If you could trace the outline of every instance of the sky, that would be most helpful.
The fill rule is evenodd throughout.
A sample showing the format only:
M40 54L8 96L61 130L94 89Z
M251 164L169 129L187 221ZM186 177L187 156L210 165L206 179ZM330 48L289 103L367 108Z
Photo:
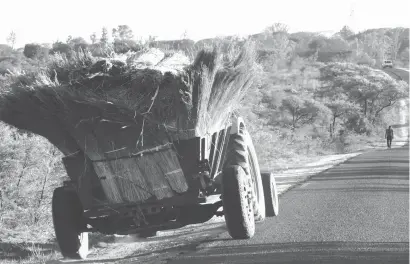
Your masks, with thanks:
M112 1L78 0L63 1L59 0L0 0L0 6L2 10L0 18L0 43L6 43L6 39L12 30L16 33L16 47L21 47L28 43L51 43L58 40L65 41L70 34L74 37L80 36L90 42L89 36L95 31L99 37L103 26L107 27L109 31L116 26L125 24L131 27L136 37L146 38L150 35L155 36L159 39L181 39L185 31L187 37L194 40L227 35L238 35L242 36L261 32L268 26L276 22L288 24L290 32L304 31L321 32L337 32L345 25L350 26L356 32L371 28L390 27L410 27L409 15L409 0L390 0L386 1L370 0L241 0L119 0Z

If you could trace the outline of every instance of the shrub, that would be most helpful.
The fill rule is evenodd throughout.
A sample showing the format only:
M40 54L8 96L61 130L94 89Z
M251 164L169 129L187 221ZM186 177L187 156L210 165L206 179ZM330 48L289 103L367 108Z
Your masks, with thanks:
M74 43L73 50L77 52L84 51L88 49L89 45L85 43L76 43L75 45Z
M357 63L360 65L366 65L372 67L374 67L376 63L376 60L370 57L367 53L364 53L360 55L357 59Z
M9 46L5 44L0 44L0 57L7 56L11 55L13 52L13 51L12 47Z
M57 54L55 53L65 54L69 59L72 55L73 51L72 47L68 44L61 42L57 42L53 43L53 45L51 51L50 49L50 54Z
M114 41L113 46L115 52L118 53L126 53L129 51L139 51L144 47L140 44L139 44L133 40L120 40L118 39Z
M15 65L13 65L9 60L4 60L0 61L0 75L4 75L8 73L10 72L8 71L12 71L15 67Z
M32 59L36 58L40 55L41 51L41 46L39 44L35 44L31 43L33 44L26 44L23 52L26 57Z
M345 123L345 127L349 130L354 132L358 134L365 134L370 135L374 129L374 127L369 120L365 117L364 117L357 115L352 115L347 118L347 119Z
M62 166L61 159L61 154L48 141L41 137L27 134L0 122L0 216L0 234L3 240L26 241L45 241L53 237L50 204L53 189L60 184L65 173ZM9 234L18 234L18 236L11 237L5 236Z

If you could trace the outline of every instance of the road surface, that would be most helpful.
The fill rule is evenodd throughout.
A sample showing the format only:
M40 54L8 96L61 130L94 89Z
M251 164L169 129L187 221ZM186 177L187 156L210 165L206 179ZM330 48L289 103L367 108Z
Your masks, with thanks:
M158 263L204 264L219 263L377 263L409 263L409 149L407 145L401 148L373 151L362 154L326 171L312 177L304 183L284 194L280 199L280 215L257 225L257 234L250 240L231 240L226 232L198 245L190 250L182 251Z
M404 137L408 137L409 135L409 117L408 110L409 98L405 98L405 99L399 101L400 106L401 108L401 112L399 113L400 117L400 124L396 124L392 127L397 128L398 128L396 135L398 135ZM409 85L409 69L397 68L385 68L384 71L392 77L398 80L407 82Z
M409 69L393 68L386 68L382 70L384 71L394 78L400 80L407 81L405 82L409 83Z
M350 263L409 263L408 253L409 241L408 235L409 229L408 204L409 195L408 188L409 159L408 146L404 148L378 151L363 154L316 176L301 184L297 182L323 169L323 163L309 168L309 174L304 167L301 172L297 168L277 175L278 187L281 191L293 188L280 197L281 209L280 216L258 224L256 237L249 241L233 241L228 236L224 222L207 223L173 231L148 240L133 238L114 238L115 243L98 243L87 261L77 261L73 263L191 263L197 264L206 263L345 263L346 259ZM408 70L387 69L394 78L408 80ZM402 121L399 125L408 127L408 123ZM328 160L325 165L333 163Z

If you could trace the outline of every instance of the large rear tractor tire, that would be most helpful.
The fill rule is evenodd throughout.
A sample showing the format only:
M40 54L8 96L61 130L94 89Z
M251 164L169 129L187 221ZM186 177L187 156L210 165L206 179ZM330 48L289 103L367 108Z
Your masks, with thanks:
M88 253L88 233L81 233L82 223L83 223L82 218L83 211L81 203L75 191L67 190L62 187L59 187L54 190L52 201L52 212L55 234L63 257L73 259L85 259Z
M279 212L279 206L278 193L275 179L273 175L273 173L263 173L262 176L263 184L265 199L266 212L266 216L270 217L277 216Z
M259 222L264 221L266 216L265 205L265 199L262 179L259 165L255 149L251 138L248 132L245 131L244 139L247 146L249 168L249 172L252 178L253 186L253 203L255 216L255 220Z
M265 205L262 181L258 162L255 150L249 134L246 130L241 133L231 135L228 143L227 152L222 179L222 192L224 213L230 235L234 238L249 238L253 236L255 231L254 221L263 221L265 218ZM251 205L251 208L246 208L234 205L231 209L229 204L231 199L242 206L246 206L246 203L242 200L247 199ZM246 217L250 209L252 212L252 217ZM229 197L233 195L236 199ZM231 223L234 221L238 223L235 224ZM237 227L242 225L242 229ZM242 231L248 228L248 231Z
M245 239L253 237L255 233L255 224L253 207L251 197L252 189L250 191L249 180L242 167L238 165L224 168L222 180L223 207L226 223L230 236L235 239Z
M253 206L255 219L257 221L263 221L265 218L265 202L264 197L262 180L258 161L255 149L251 138L248 132L245 129L242 134L235 134L231 135L229 140L226 159L225 166L237 165L241 166L252 181L253 190L252 197Z

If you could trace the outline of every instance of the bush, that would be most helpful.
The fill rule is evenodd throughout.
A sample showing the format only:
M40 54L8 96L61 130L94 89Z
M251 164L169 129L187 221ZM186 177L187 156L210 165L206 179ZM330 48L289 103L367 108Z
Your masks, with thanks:
M4 60L0 61L0 75L4 75L9 73L9 71L13 71L14 67L15 69L15 65L13 65L9 60Z
M366 65L372 67L374 67L376 63L376 60L370 57L367 53L363 53L357 58L356 59L358 64L361 65Z
M290 60L290 69L293 70L299 70L303 71L308 63L307 60L297 55Z
M13 48L5 44L0 44L0 57L6 56L10 56L13 52Z
M192 52L192 50L194 50L195 43L193 40L187 39L182 39L182 40L162 41L153 41L149 43L150 47L157 48L165 50L181 50L185 52Z
M3 241L8 240L17 242L42 241L46 241L53 237L50 205L53 189L60 184L65 173L61 161L61 154L46 140L40 136L29 135L7 125L0 123L0 216L0 235ZM18 236L8 237L11 234L18 234Z
M26 44L23 52L26 57L32 59L36 58L40 55L41 51L41 46L37 44Z
M374 129L374 127L369 120L365 117L364 117L357 115L353 115L349 117L348 118L345 123L345 127L350 131L352 131L358 134L363 134L370 135Z
M57 53L64 54L68 57L66 58L71 58L73 51L72 47L69 45L65 43L61 42L57 42L53 43L53 45L51 51L50 49L50 54L55 54Z
M74 51L78 52L87 50L89 46L87 43L75 43L73 47Z
M139 51L144 47L140 44L139 44L132 40L117 40L119 39L115 40L113 44L114 50L117 53L126 53L129 51Z

